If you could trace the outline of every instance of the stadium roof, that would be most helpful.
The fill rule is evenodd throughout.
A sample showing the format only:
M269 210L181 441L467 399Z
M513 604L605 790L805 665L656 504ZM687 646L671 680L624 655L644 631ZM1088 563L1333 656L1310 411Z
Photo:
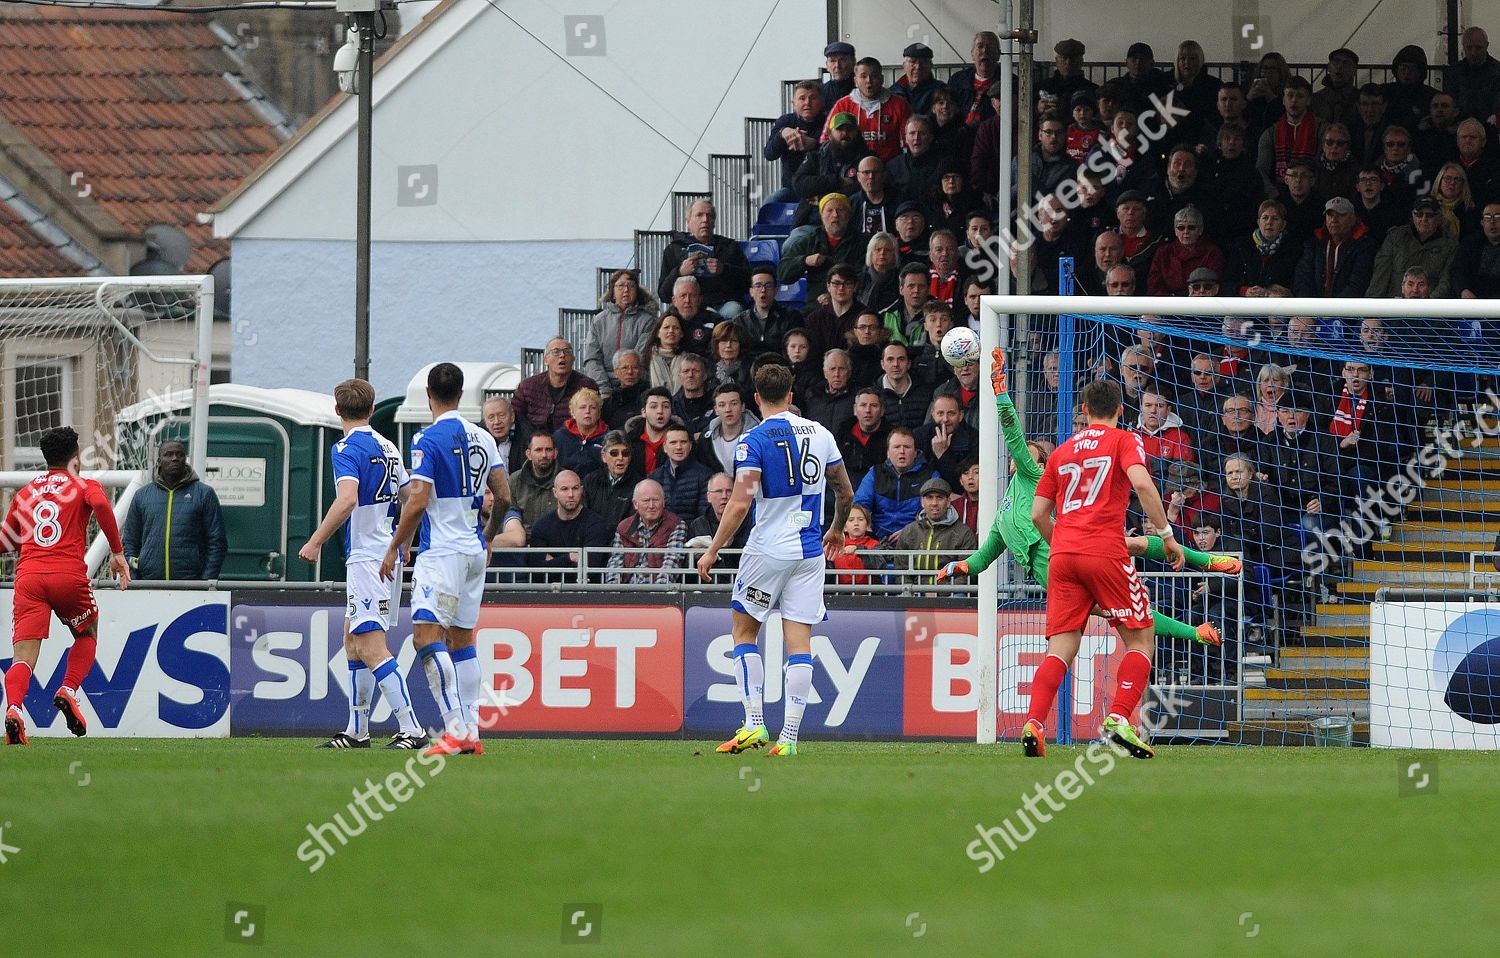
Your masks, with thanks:
M272 109L240 75L240 65L225 48L233 40L206 16L139 10L76 9L0 4L0 177L12 183L23 201L19 211L1 191L0 232L0 275L74 275L90 272L70 257L44 251L54 237L70 239L102 262L104 272L123 272L130 265L119 244L139 243L145 227L163 222L185 231L193 244L186 271L200 273L230 251L198 217L276 150L288 132Z

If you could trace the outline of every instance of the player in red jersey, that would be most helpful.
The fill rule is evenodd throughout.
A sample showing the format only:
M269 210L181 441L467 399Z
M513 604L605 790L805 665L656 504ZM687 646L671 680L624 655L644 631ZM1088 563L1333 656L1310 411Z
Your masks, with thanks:
M68 426L44 432L39 445L49 469L17 492L0 527L0 551L20 550L14 593L13 663L4 675L6 714L4 724L8 745L28 745L22 707L43 638L48 636L53 612L67 625L75 638L66 662L65 677L53 701L73 735L86 735L87 725L77 701L77 689L95 660L97 612L85 561L90 512L108 541L111 552L110 567L124 589L131 579L111 502L96 481L80 478L81 459L77 433Z
M1175 538L1151 475L1139 435L1116 428L1122 411L1120 386L1110 382L1094 382L1081 391L1088 424L1050 455L1035 494L1032 518L1051 549L1047 602L1048 655L1033 677L1030 708L1022 736L1024 754L1035 758L1044 754L1044 723L1063 677L1074 661L1088 617L1096 612L1111 620L1127 649L1104 728L1105 734L1138 758L1154 758L1154 750L1138 736L1129 721L1149 679L1155 634L1148 593L1134 570L1125 539L1126 511L1132 489L1163 540L1164 552L1173 569L1181 569L1186 556Z

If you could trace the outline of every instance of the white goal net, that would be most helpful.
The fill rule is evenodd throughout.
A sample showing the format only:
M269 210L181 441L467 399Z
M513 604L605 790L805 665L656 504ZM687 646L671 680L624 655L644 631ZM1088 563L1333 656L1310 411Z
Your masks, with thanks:
M1491 303L1477 300L1279 299L1061 296L984 298L986 346L1001 340L1002 320L1025 326L1030 373L1013 385L1029 437L1060 443L1077 428L1079 394L1085 383L1105 378L1120 384L1126 415L1120 426L1140 433L1178 539L1205 557L1219 551L1243 556L1242 575L1175 578L1149 554L1138 560L1158 616L1151 700L1172 702L1175 712L1160 730L1165 736L1249 744L1363 744L1390 747L1500 749L1500 540L1500 356ZM1000 702L1015 698L1032 671L999 668ZM1199 623L1213 624L1224 638L1220 649L1197 645L1190 630ZM998 448L992 446L980 456L1002 477ZM1113 679L1105 670L1093 685L1107 694ZM1164 616L1187 623L1178 639ZM980 657L987 686L996 666ZM1144 518L1132 512L1126 523L1142 530Z
M190 392L196 397L190 454L203 455L206 421L204 410L212 346L213 282L209 276L133 278L0 279L0 461L0 474L33 471L42 465L38 441L46 430L67 424L79 431L85 471L136 470L147 466L151 450L143 443L123 438L115 418L125 408Z

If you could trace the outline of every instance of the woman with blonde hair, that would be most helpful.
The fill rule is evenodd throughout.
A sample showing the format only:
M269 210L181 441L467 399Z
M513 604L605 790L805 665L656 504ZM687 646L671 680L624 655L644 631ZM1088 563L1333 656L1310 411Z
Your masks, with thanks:
M892 233L881 231L872 235L866 246L865 266L860 274L855 293L855 300L882 311L890 307L899 298L899 271L901 266L898 240Z
M1278 365L1268 363L1260 368L1256 377L1254 420L1255 427L1262 436L1270 436L1276 432L1278 424L1277 411L1290 388L1290 375L1286 369Z
M1473 195L1465 168L1459 162L1451 161L1442 165L1435 176L1430 194L1438 203L1445 232L1454 239L1473 231L1472 227L1477 227L1477 221L1471 224L1471 220L1478 220L1473 215L1475 207Z
M561 427L554 432L558 467L574 471L581 477L601 465L601 443L609 429L602 416L603 402L599 392L585 387L573 394L568 405L570 416Z

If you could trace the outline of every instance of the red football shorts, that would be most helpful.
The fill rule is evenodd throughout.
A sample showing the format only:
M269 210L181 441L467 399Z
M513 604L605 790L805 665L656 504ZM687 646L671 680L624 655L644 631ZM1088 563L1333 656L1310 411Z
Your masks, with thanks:
M54 573L23 575L17 578L13 598L13 641L44 639L49 635L53 612L75 634L92 624L98 616L90 581L86 577Z
M1049 637L1057 634L1083 630L1094 606L1098 606L1115 625L1135 629L1153 625L1149 597L1130 560L1079 554L1053 554L1050 558L1048 583L1046 633Z

